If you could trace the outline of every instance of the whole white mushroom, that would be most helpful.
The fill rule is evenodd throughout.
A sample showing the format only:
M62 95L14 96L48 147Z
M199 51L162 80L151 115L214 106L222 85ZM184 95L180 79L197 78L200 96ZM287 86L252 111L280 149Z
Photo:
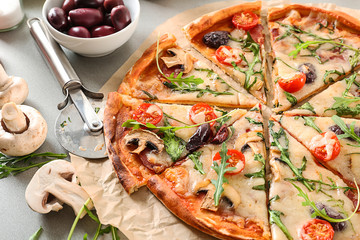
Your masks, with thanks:
M54 160L44 165L36 172L26 188L25 197L28 204L31 209L42 214L48 213L51 211L60 211L63 207L63 203L65 203L72 207L76 215L77 215L89 197L86 191L78 183L74 168L71 163L65 160ZM91 200L87 206L90 210L93 206ZM84 211L80 217L86 216L86 211Z
M35 109L29 106L23 105L17 105L13 102L5 104L1 110L0 115L0 152L12 156L23 156L31 153L37 150L42 145L46 138L47 132L47 123L40 113Z
M0 63L0 110L3 106L3 105L9 102L13 102L17 104L22 104L25 100L27 98L28 94L29 91L27 82L22 78L13 76L8 76L4 69L2 65Z

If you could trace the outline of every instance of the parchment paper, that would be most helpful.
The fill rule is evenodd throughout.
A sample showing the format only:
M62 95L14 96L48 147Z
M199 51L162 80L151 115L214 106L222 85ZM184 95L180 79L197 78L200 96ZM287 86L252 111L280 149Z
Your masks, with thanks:
M71 154L71 160L82 186L87 192L93 201L95 207L99 218L103 224L109 224L119 229L128 239L135 240L140 240L155 239L160 240L187 239L189 240L202 239L212 240L213 238L185 224L164 207L148 189L144 187L130 196L125 192L117 177L112 165L111 160L107 159L90 161ZM179 45L185 48L189 48L189 44L183 39L185 38L181 31L182 27L197 18L207 13L223 8L238 4L243 1L233 1L219 2L210 4L186 11L168 20L157 28L134 53L100 90L102 92L106 94L112 91L116 91L126 73L147 48L157 40L158 33L163 34L169 32L175 35L178 40ZM350 9L337 6L333 4L307 4L328 9L334 9L343 11L353 16L360 16L359 10ZM275 0L273 1L263 2L263 8L274 7L278 7L291 2L286 0ZM269 116L264 116L266 123Z

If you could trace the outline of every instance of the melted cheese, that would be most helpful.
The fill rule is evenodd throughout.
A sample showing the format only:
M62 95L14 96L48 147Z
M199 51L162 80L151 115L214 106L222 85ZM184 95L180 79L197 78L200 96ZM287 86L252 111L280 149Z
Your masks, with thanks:
M270 203L270 209L281 211L284 215L281 216L281 220L287 228L294 239L300 239L298 234L304 224L312 219L309 206L302 206L304 199L298 196L298 191L292 186L290 182L283 179L288 178L294 178L294 174L287 165L276 160L277 154L273 154L276 147L272 145L271 158L270 163L273 176L270 186L269 195L270 199L277 195L281 198ZM303 157L306 157L307 163L303 176L310 179L319 180L321 179L325 182L331 184L328 178L332 179L336 185L345 187L346 185L342 180L331 172L322 167L318 166L315 162L310 152L290 135L286 133L289 140L289 147L290 159L297 168L301 167ZM323 185L322 189L326 194L320 192L314 191L309 192L300 182L295 182L304 192L308 194L310 199L315 202L320 202L339 212L343 211L336 204L343 201L343 209L349 215L353 210L353 203L344 193L342 189L336 190L331 190ZM357 227L352 228L349 224L343 231L335 233L334 240L339 240L346 239L348 240L360 238L360 233ZM271 224L272 239L287 240L287 238L277 225ZM352 226L360 226L360 214L358 212L351 220ZM278 131L280 127L278 123L275 122L274 131ZM331 195L335 199L339 200L339 202L329 201Z

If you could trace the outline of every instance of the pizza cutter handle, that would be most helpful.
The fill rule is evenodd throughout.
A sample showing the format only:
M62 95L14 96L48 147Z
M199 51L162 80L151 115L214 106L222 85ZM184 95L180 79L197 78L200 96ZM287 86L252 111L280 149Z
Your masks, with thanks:
M67 88L71 87L81 87L81 83L80 80L60 46L55 41L46 29L41 19L37 18L33 18L28 20L28 24L31 33L33 37L37 43L41 51L44 55L47 61L55 75L62 88L64 95Z

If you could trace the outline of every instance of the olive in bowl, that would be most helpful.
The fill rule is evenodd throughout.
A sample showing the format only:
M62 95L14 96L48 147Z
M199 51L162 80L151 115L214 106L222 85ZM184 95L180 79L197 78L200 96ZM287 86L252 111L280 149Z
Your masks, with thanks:
M138 0L52 0L46 0L43 6L42 13L44 19L47 27L51 35L59 44L68 49L83 56L94 57L103 56L109 54L118 48L130 39L136 28L139 19L140 9L140 5Z

